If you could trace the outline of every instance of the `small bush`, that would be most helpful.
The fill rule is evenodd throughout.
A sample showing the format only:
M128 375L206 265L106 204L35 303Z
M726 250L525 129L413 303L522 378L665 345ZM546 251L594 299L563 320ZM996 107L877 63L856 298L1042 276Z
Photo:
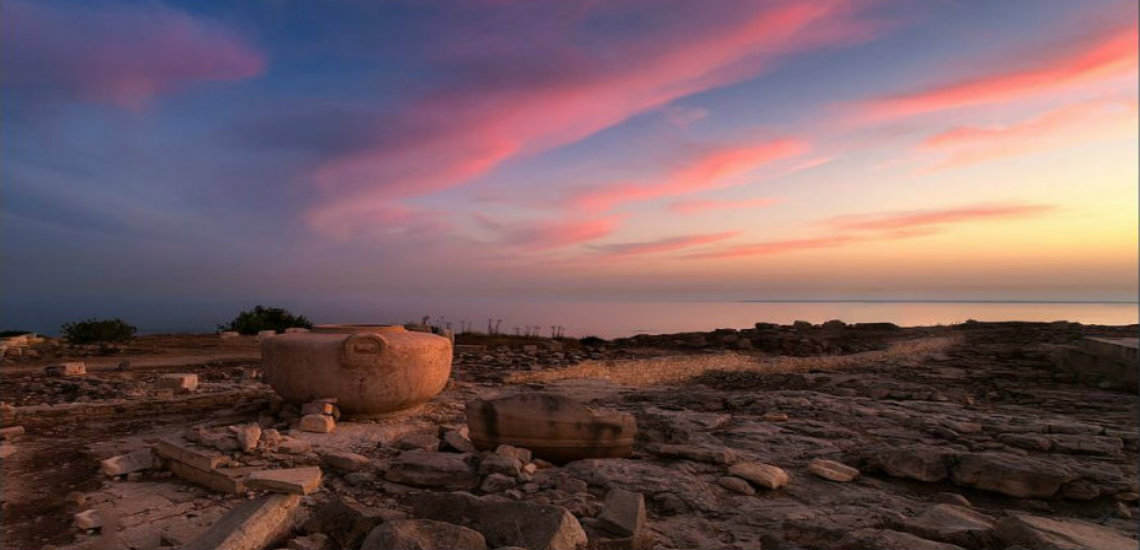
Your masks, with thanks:
M295 315L282 308L271 308L258 305L254 309L241 312L227 324L218 325L218 329L224 331L236 331L244 335L254 335L263 330L274 330L279 332L289 328L312 328L312 321L301 315Z
M599 337L590 335L583 338L579 339L579 343L583 346L590 347L600 346L606 344L607 341Z
M70 344L80 345L99 343L124 342L129 341L135 334L138 329L120 319L98 320L93 318L82 321L64 324L61 328L61 337Z

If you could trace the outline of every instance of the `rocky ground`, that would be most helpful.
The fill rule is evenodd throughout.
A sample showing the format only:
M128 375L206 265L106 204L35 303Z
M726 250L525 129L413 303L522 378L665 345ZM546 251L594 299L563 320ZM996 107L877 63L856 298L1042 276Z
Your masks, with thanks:
M266 540L292 549L412 547L643 548L929 548L1136 548L1138 409L1136 389L1081 382L1054 367L1057 349L1089 334L1135 338L1136 327L1087 327L1074 324L983 324L903 330L886 324L849 326L832 323L637 338L588 348L551 340L512 347L457 347L454 380L440 397L415 410L379 420L335 419L335 407L284 405L260 380L256 360L213 361L204 347L197 366L148 366L136 357L122 370L111 363L82 377L45 378L31 361L1 371L4 435L3 548L162 548L196 544L216 526L239 516L266 528ZM464 404L471 399L550 392L635 415L640 430L630 458L582 460L558 466L532 458L524 448L477 452L465 435ZM683 382L653 383L654 377L595 379L553 376L518 377L518 373L556 374L591 362L613 369L657 368L654 358L699 357L701 370ZM157 378L173 372L195 372L201 383L190 393L159 393ZM937 341L908 355L883 353L901 341ZM336 427L329 433L301 421L313 415ZM781 364L779 355L806 359Z

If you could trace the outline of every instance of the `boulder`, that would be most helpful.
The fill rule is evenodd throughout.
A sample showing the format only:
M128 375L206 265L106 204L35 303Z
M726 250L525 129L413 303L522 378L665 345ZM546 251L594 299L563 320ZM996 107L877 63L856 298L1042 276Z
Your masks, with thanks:
M227 427L234 435L242 452L252 452L257 446L261 438L262 430L260 426L256 423L250 423L248 424L234 425Z
M1104 550L1135 550L1138 546L1137 540L1112 529L1080 520L1065 518L1048 518L1020 513L1016 513L999 521L997 525L997 534L1007 545L1042 550L1068 550L1081 548Z
M358 548L362 541L374 528L382 523L385 519L384 511L365 507L359 504L347 502L341 499L337 499L317 509L304 524L305 531L312 533L326 533L340 548Z
M466 404L466 417L471 440L478 449L490 450L504 444L527 448L537 457L555 463L561 463L588 458L626 457L631 453L636 432L636 421L632 415L612 410L596 410L578 401L560 395L540 393L529 393L491 400L477 399Z
M389 481L423 487L469 490L479 486L479 480L474 467L467 461L470 455L441 452L415 451L407 451L395 458L384 476Z
M387 522L373 529L364 541L359 550L485 550L487 546L483 535L473 529L438 521L422 519L409 519Z
M643 494L621 489L612 489L606 495L602 510L598 517L599 525L602 529L622 537L631 537L639 534L647 521L647 517Z
M939 482L949 477L949 465L953 460L955 453L940 448L922 445L911 445L913 446L881 448L873 450L869 453L868 462L873 466L892 476L912 479L925 482Z
M443 442L446 447L452 450L462 453L474 453L478 451L474 445L470 440L465 433L457 430L449 430L443 434Z
M755 462L749 462L747 463L738 463L729 468L729 473L739 478L742 478L754 484L767 489L778 489L786 485L789 480L789 476L783 469L773 465Z
M972 453L962 455L953 469L953 481L958 484L1023 498L1038 498L1054 496L1063 484L1078 477L1066 467L1042 460L1001 453Z
M422 493L413 497L412 506L416 516L467 526L481 532L491 547L517 546L534 550L573 550L587 543L587 536L575 516L560 506L542 505L524 501L505 501L491 497L476 497L468 493L456 492L452 493Z
M723 476L718 479L718 484L728 490L737 493L749 496L756 494L756 491L749 482L739 477L733 476Z

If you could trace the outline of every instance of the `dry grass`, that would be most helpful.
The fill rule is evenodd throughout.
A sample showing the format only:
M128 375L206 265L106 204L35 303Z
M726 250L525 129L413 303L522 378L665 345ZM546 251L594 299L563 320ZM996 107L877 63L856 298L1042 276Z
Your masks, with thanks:
M932 337L898 342L883 350L836 356L792 357L755 357L731 352L717 355L683 355L637 360L587 361L561 370L514 373L507 379L507 383L548 382L566 379L604 379L621 385L644 386L681 383L711 371L742 371L775 373L817 370L835 370L866 365L883 361L906 362L918 361L947 349L956 343L955 337Z

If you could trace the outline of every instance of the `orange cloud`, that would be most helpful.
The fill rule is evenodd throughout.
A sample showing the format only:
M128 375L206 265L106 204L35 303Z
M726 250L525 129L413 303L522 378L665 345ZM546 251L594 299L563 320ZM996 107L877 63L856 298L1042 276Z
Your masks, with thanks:
M686 215L699 213L713 210L717 211L758 208L770 206L782 202L782 199L770 198L757 198L741 200L701 200L695 199L691 200L675 201L669 205L669 209L674 213Z
M724 24L685 27L682 34L633 38L613 46L604 57L585 51L573 53L560 71L547 70L552 62L529 59L513 64L511 59L480 59L508 76L472 82L436 94L400 111L399 119L385 126L376 142L329 159L313 175L324 196L306 218L316 231L328 235L350 234L369 224L384 222L369 215L373 204L423 196L469 182L509 159L572 143L648 110L659 108L681 97L751 78L765 71L771 61L789 53L868 38L873 26L854 19L859 10L843 0L766 5L759 11L725 20ZM694 182L737 167L750 159L726 158L697 167L682 177ZM632 195L667 193L663 190L628 190ZM760 152L779 156L798 146L788 142L784 153ZM549 54L565 55L563 48Z
M680 195L724 187L730 185L729 178L741 175L773 162L800 155L808 151L811 147L804 141L791 138L712 149L664 177L660 183L618 183L589 189L573 197L573 203L580 208L591 211L605 211L623 203L669 196Z
M626 243L603 245L596 247L610 256L628 257L668 252L722 241L741 235L742 231L729 231L717 233L667 238L648 242Z
M1049 205L1019 204L1001 205L978 205L926 211L885 213L831 218L822 222L832 230L831 234L818 237L761 242L688 255L689 259L727 259L773 255L825 248L832 248L867 242L899 240L933 235L945 230L946 225L1036 216L1057 211L1056 207Z
M1004 126L961 126L929 137L920 144L919 150L947 154L947 158L931 167L927 171L968 165L993 159L1026 154L1063 147L1100 139L1122 137L1137 138L1137 109L1135 100L1125 102L1097 100L1067 106L1052 110L1033 118Z
M1074 45L1065 55L1041 59L1022 67L949 82L920 91L873 100L864 104L861 111L871 118L891 118L980 104L1010 101L1055 90L1136 73L1138 64L1138 27L1134 24L1128 28L1099 36L1096 40Z

